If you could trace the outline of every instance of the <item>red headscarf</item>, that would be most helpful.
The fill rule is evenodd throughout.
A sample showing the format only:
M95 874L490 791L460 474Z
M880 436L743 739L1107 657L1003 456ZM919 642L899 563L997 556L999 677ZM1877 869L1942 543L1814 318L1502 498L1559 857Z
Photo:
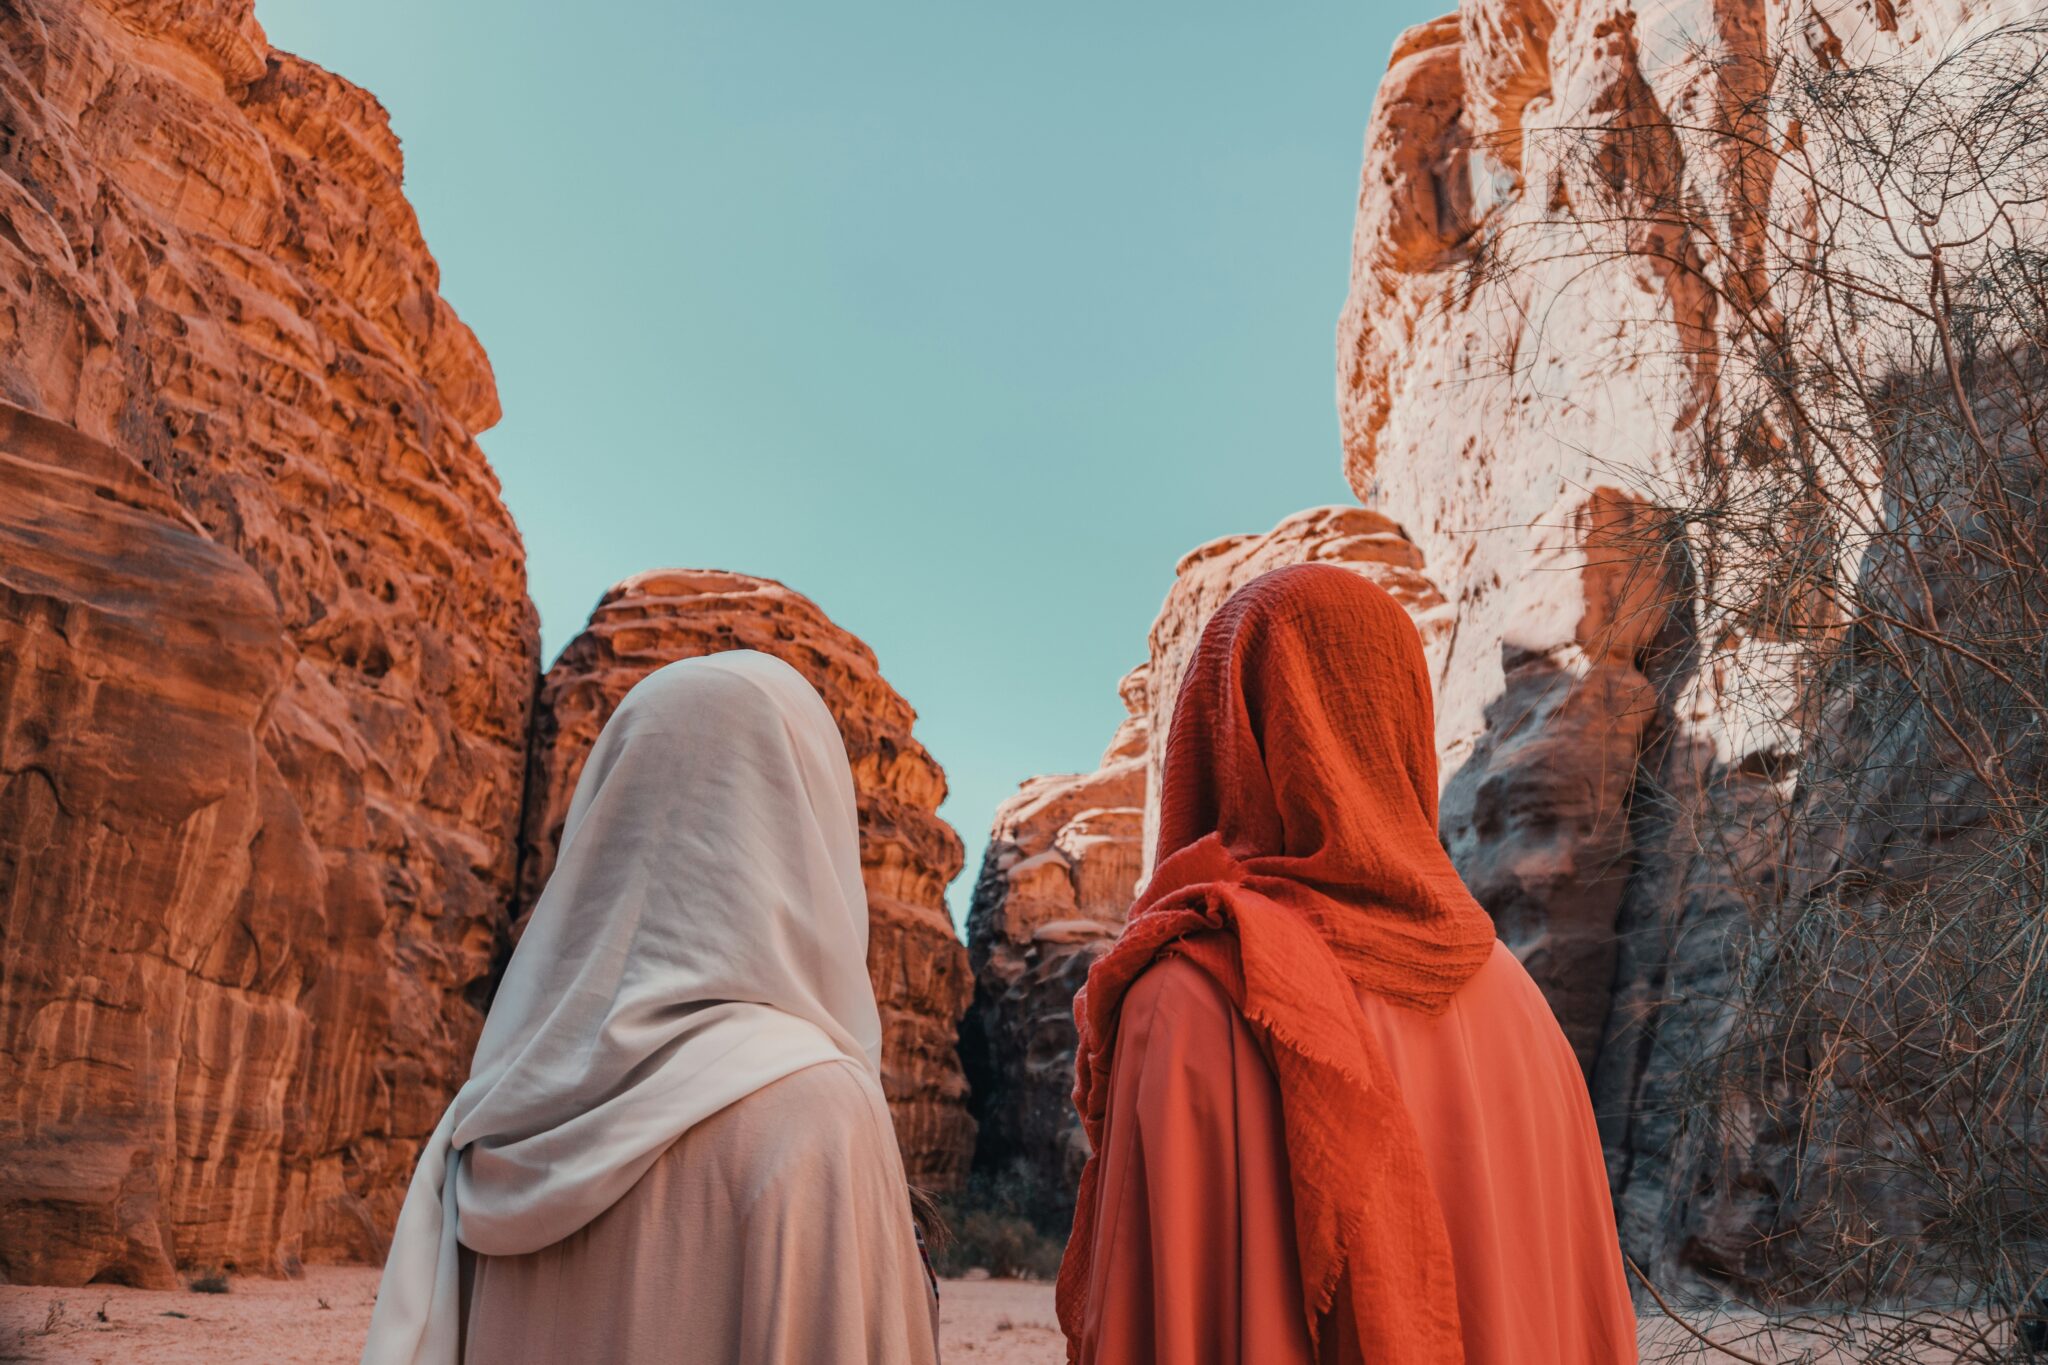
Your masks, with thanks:
M1233 595L1207 624L1178 698L1165 758L1156 869L1114 948L1094 964L1074 1006L1079 1033L1075 1100L1090 1142L1100 1151L1120 1004L1131 983L1166 950L1188 958L1218 981L1264 1044L1280 1090L1307 1315L1313 1336L1345 1287L1365 1358L1379 1365L1453 1365L1463 1359L1449 1241L1414 1129L1388 1066L1359 1009L1354 987L1433 1014L1488 960L1495 937L1491 921L1466 890L1438 840L1433 708L1420 638L1404 610L1383 590L1343 568L1302 564L1267 573ZM1082 1177L1075 1226L1058 1282L1059 1312L1071 1345L1084 1316L1099 1171L1092 1157Z

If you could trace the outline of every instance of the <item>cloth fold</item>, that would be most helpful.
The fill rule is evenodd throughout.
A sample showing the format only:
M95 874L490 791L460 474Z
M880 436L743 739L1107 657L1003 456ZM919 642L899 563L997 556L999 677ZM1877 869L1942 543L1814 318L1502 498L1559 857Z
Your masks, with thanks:
M837 726L813 687L784 662L749 650L672 663L636 684L604 727L582 771L565 825L560 858L507 969L478 1044L470 1075L422 1151L396 1227L363 1355L365 1365L455 1365L461 1332L458 1244L493 1257L532 1253L580 1230L618 1201L681 1134L730 1105L799 1070L844 1057L880 1099L880 1020L865 966L868 925L852 779Z
M1101 1151L1121 998L1148 966L1169 949L1214 978L1266 1047L1281 1095L1306 1317L1312 1336L1339 1306L1351 1313L1364 1358L1390 1365L1450 1365L1463 1359L1450 1243L1414 1128L1386 1060L1363 1020L1353 986L1422 1013L1438 1013L1490 957L1496 935L1438 843L1433 707L1420 640L1405 611L1383 590L1342 568L1304 564L1270 572L1234 594L1208 623L1182 686L1166 748L1156 869L1115 946L1094 964L1074 1006L1079 1035L1075 1102L1093 1149ZM1101 1171L1090 1157L1058 1286L1059 1313L1075 1360L1086 1303Z

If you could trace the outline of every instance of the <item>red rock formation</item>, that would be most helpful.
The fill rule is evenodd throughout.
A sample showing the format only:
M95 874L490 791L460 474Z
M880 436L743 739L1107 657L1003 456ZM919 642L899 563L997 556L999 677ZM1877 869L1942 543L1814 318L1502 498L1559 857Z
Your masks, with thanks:
M274 1250L300 1216L291 1186L306 1177L290 1081L306 1060L312 1032L299 1002L307 956L326 937L317 904L321 864L258 732L286 677L288 650L269 590L244 562L210 540L161 484L128 458L58 424L0 404L0 832L0 1132L0 1278L74 1283L99 1279L170 1288L176 1259Z
M377 1256L422 1139L465 1068L512 884L525 732L537 643L519 539L473 436L499 415L488 362L437 291L437 272L402 193L399 148L376 101L341 79L267 46L248 1L20 0L0 14L0 395L109 444L129 463L95 502L61 498L63 573L7 607L5 627L37 640L34 689L0 693L17 801L63 823L47 846L0 825L10 920L1 1011L10 1073L0 1104L7 1133L105 1137L59 1186L35 1145L0 1149L0 1203L38 1210L34 1241L10 1241L7 1274L31 1279L163 1281L176 1263L273 1270L303 1259ZM97 695L74 693L103 670L83 646L68 665L51 653L68 613L129 611L126 594L159 602L168 635L160 680L109 665ZM133 787L103 808L36 805L92 771ZM147 504L154 528L118 545L119 506ZM48 446L45 462L107 465L76 439ZM148 1057L149 1083L117 1079L106 1063ZM56 770L28 755L68 743Z
M1141 664L1120 684L1127 715L1095 772L1032 778L997 810L966 923L976 993L960 1039L979 1127L975 1158L977 1168L999 1173L1022 1170L1035 1214L1053 1225L1068 1218L1087 1147L1071 1102L1076 1035L1071 1004L1091 965L1113 940L1129 911L1139 870L1149 735L1148 668Z
M945 794L944 773L912 735L915 711L879 674L872 650L830 621L814 603L774 581L717 571L656 570L627 579L604 595L584 632L569 644L544 677L536 715L524 830L520 905L530 908L551 870L574 787L598 732L629 688L652 670L675 660L733 649L756 649L784 659L816 685L839 724L851 763L860 807L863 869L871 917L869 962L884 1025L884 1082L911 1179L927 1189L949 1190L963 1179L975 1136L956 1047L956 1029L971 989L965 950L953 932L942 894L963 863L959 838L935 813Z

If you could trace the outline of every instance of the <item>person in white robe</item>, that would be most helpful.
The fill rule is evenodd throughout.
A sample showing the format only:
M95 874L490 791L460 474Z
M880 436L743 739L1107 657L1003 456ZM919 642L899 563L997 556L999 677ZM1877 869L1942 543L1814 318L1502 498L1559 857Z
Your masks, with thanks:
M841 737L820 696L796 670L764 653L735 651L669 664L633 687L603 729L582 771L565 824L558 862L510 959L464 1083L422 1151L394 1233L362 1359L365 1365L517 1365L521 1361L686 1362L696 1365L924 1365L937 1359L935 1292L917 1245L904 1169L880 1083L880 1019L866 967L868 927L854 789Z

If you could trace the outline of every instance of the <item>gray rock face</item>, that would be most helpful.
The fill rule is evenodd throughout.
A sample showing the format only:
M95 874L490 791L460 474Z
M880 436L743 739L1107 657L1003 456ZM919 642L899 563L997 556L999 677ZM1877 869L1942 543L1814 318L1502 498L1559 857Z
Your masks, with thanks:
M1071 1216L1072 1197L1088 1150L1071 1102L1076 1035L1071 1005L1091 965L1113 940L1129 909L1139 869L1149 725L1148 669L1140 665L1121 684L1128 717L1092 773L1032 778L998 809L973 896L966 928L976 991L961 1033L961 1051L978 1126L976 1169L1021 1181L1029 1212L1051 1226Z

